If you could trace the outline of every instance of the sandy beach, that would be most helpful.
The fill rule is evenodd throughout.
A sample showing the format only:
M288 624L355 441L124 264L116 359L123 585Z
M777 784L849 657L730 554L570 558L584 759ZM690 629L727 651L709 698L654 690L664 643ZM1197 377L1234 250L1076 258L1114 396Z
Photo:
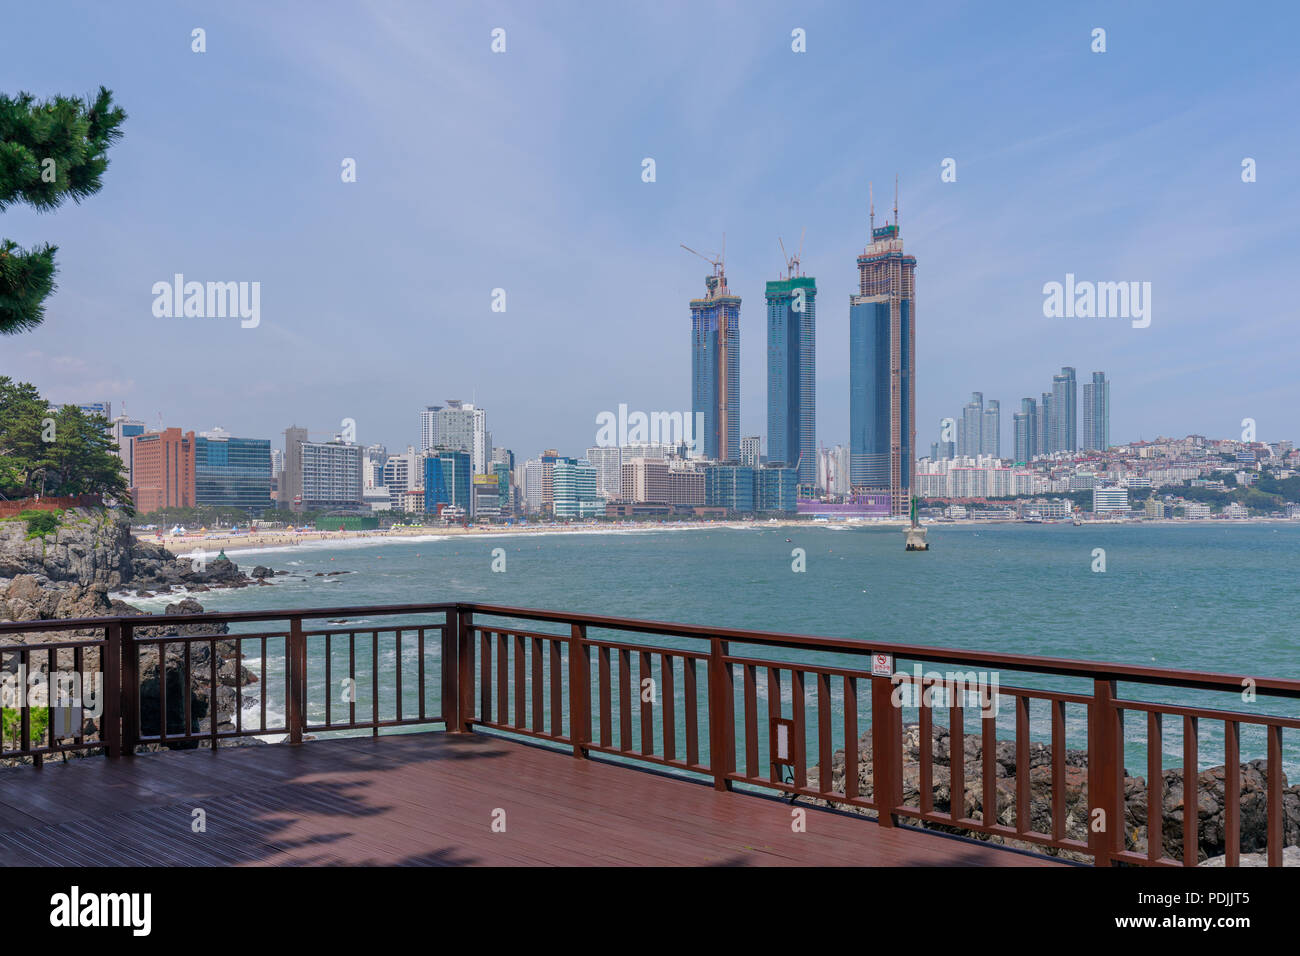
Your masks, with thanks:
M435 525L376 530L302 531L275 530L233 534L218 531L181 535L153 532L132 532L138 540L160 544L177 555L198 549L233 554L241 551L278 549L349 541L376 540L428 539L458 536L486 537L534 534L636 533L735 528L773 528L810 525L806 520L759 521L708 522L688 521L659 523L639 522L537 523L467 527ZM901 522L880 522L881 525L896 524L901 526Z

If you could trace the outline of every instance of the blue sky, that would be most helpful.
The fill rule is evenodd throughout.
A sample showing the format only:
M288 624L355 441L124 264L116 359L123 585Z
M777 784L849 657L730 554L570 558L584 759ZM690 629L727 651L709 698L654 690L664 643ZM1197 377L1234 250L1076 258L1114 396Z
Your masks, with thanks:
M0 236L59 245L60 283L40 330L0 340L0 373L32 381L53 401L106 400L149 422L276 439L290 422L328 434L353 417L361 442L416 443L419 408L455 397L485 405L495 440L528 457L547 446L578 454L593 441L600 410L690 408L689 305L709 267L677 246L718 249L725 231L729 282L742 304L742 434L765 434L764 282L780 275L779 235L791 246L805 227L804 270L818 280L818 439L828 445L848 440L848 301L867 234L867 181L875 181L879 224L900 176L902 237L917 259L918 445L924 450L975 389L1003 403L1005 449L1018 399L1045 391L1062 364L1111 377L1113 440L1193 432L1235 438L1251 416L1262 440L1300 439L1295 326L1300 192L1294 3L1256 4L1230 17L1211 3L857 3L384 3L7 5L0 34L0 89L47 95L110 87L130 116L99 195L45 216L14 206L0 217ZM1120 319L1045 319L1042 287L1069 272L1081 279L1152 283L1152 325L1143 330ZM188 280L261 282L261 325L245 330L236 320L155 318L151 287L180 271ZM1256 159L1258 182L1241 182L1242 158ZM343 158L357 160L357 183L340 181ZM489 50L494 27L506 29L506 54ZM190 52L193 28L206 30L207 53ZM492 289L506 289L507 312L490 311ZM657 182L641 182L642 158L655 158ZM791 52L792 29L806 30L807 53ZM957 182L940 182L941 162L956 159ZM1090 51L1093 28L1106 29L1106 53Z

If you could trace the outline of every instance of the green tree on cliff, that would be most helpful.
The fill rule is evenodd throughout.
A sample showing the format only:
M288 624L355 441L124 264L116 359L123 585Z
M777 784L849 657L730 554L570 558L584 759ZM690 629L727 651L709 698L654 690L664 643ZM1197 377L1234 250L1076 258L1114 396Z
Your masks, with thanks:
M108 165L107 150L120 136L126 113L112 102L112 93L102 86L94 99L59 96L42 101L25 92L13 97L0 93L0 211L17 202L27 203L39 211L52 211L68 198L78 202L100 190L102 175ZM11 240L0 238L0 334L15 334L35 328L44 320L44 303L54 288L56 247L46 244L24 250Z
M125 503L129 501L127 483L106 418L84 414L79 407L68 405L54 413L33 386L0 376L0 494L7 498L27 497L37 493L61 495L99 494Z

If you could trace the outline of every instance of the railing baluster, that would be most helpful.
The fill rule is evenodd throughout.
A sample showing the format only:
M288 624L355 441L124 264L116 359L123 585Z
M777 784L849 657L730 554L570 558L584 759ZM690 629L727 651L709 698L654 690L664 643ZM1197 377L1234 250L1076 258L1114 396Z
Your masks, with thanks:
M1053 700L1051 704L1052 762L1052 813L1053 839L1059 842L1065 839L1065 759L1066 755L1065 716L1065 701Z
M676 760L674 675L673 656L665 652L661 657L661 667L662 735L665 760L672 761Z
M349 725L355 726L356 722L357 681L356 676L356 631L349 631ZM448 720L447 730L454 731L454 726L447 714L446 705L446 697L443 697L443 714L444 720ZM444 675L443 692L446 693L445 671L445 660L444 662ZM446 642L443 641L443 653L446 653Z
M417 631L418 659L419 720L423 722L426 716L426 691L425 668L425 627L420 627Z
M491 722L492 686L492 653L493 633L489 630L484 629L481 633L480 662L481 673L480 678L480 717L483 722Z
M242 643L239 638L234 638L235 669L234 676L236 692L236 701L235 714L236 734L242 734L242 654ZM190 642L186 641L184 645L184 690L185 712L184 716L185 732L187 736L192 732L191 715L191 695L189 691L191 681Z
M396 722L401 722L403 713L402 702L403 691L402 682L402 629L394 628L395 650L395 709L394 718Z
M259 691L260 711L260 730L265 732L267 728L266 722L267 696L266 670L267 664L267 639L264 635L261 640L260 675Z
M372 737L379 737L380 712L379 703L379 653L378 630L374 630L372 634L372 653L371 657L372 671ZM463 724L458 720L458 729L464 730Z
M818 719L818 734L819 789L824 795L833 791L833 778L832 753L830 675L824 672L818 671L817 677Z
M922 678L918 686L913 686L918 695L919 721L919 807L923 814L933 813L933 711L927 690L927 682Z
M1016 823L1016 830L1021 833L1028 832L1031 828L1030 732L1029 698L1025 695L1016 695Z
M630 651L619 648L618 657L619 683L619 750L623 752L631 751L632 741L631 678Z
M532 637L530 641L531 714L531 720L530 729L537 733L542 733L544 729L543 659L541 638Z
M696 659L692 657L683 657L684 698L684 711L686 746L686 759L688 766L699 767L698 733L698 704Z
M860 797L858 761L859 757L858 726L857 678L847 675L843 678L844 700L845 748L845 778L844 791L847 799L852 800Z
M747 777L758 779L761 774L759 763L759 732L757 724L756 681L756 665L746 663L743 667L743 698L745 729L745 769Z
M106 642L100 656L101 665L104 670L103 692L104 696L104 707L99 727L101 740L109 757L118 758L123 754L122 704L124 697L122 678L122 626L120 622L113 622L106 627ZM0 741L0 749L4 748Z
M158 656L157 668L159 692L159 742L165 742L168 737L167 678L166 657L167 643L163 641L155 645ZM217 668L214 650L210 655L211 685L209 704L209 715L210 723L215 724L217 716Z
M602 646L598 650L598 673L600 712L600 746L604 748L612 748L612 680L611 675L610 648Z
M559 640L550 640L549 644L550 708L550 735L558 739L564 737L563 728L563 712L562 667L560 644Z
M1148 762L1147 771L1147 825L1148 861L1159 861L1163 855L1163 841L1162 826L1164 790L1163 759L1162 716L1158 711L1148 711L1147 743Z
M1236 720L1225 720L1225 790L1224 813L1225 843L1225 865L1231 867L1240 866L1240 801L1241 787L1240 780L1239 725Z
M329 728L332 724L332 702L333 694L332 671L332 636L328 631L325 635L325 727Z
M804 682L804 672L796 668L791 670L792 704L792 712L793 728L791 745L794 762L795 788L804 789L807 785L806 746L806 724Z
M654 685L651 670L651 657L648 651L640 651L638 661L638 695L640 699L640 731L641 743L640 752L644 754L653 754L654 747L653 704L648 698L649 687ZM647 685L647 679L652 683Z
M210 740L211 749L215 752L218 747L218 683L217 644L216 640L212 638L209 642L211 681L209 708ZM165 644L159 646L160 657L159 661L160 671L165 661ZM166 710L164 705L160 720L160 726L165 727L167 722ZM165 681L161 685L165 687Z
M515 682L514 726L519 729L524 729L526 720L526 693L527 689L525 672L526 664L526 638L521 634L515 634L515 647L514 660Z
M74 649L74 659L73 663L74 673L78 675L84 675L85 671L84 663L83 648L79 646ZM84 709L80 709L74 742L76 746L84 743ZM84 676L82 680L81 700L77 703L84 708L85 687Z
M996 719L988 711L984 711L981 716L982 780L982 822L987 826L995 826L998 822L998 809L996 779L997 764L996 759Z
M1283 865L1283 814L1282 726L1266 725L1267 745L1266 838L1267 864L1271 867L1279 867Z
M497 631L497 723L503 726L509 725L510 696L509 691L509 637L504 631Z
M955 683L951 688L945 680L945 694L950 694L949 703L949 725L950 817L955 822L965 818L965 754L964 709L960 689Z
M767 671L767 686L769 729L769 738L771 737L772 722L781 716L781 681L779 668L768 666ZM775 763L777 740L769 739L769 777L772 782L782 782L782 771L780 766Z

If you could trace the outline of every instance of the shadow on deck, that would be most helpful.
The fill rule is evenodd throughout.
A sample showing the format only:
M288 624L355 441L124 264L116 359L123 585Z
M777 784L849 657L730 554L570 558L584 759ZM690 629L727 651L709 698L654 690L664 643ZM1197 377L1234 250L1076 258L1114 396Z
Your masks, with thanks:
M150 754L115 761L97 757L0 771L0 865L114 866L119 865L801 865L1004 866L1051 865L1055 862L991 845L909 828L886 829L861 818L808 807L807 832L793 833L788 802L740 793L720 793L709 787L599 760L580 760L550 750L484 734L417 733L310 741L302 746L274 745ZM492 832L493 814L504 809L506 832ZM206 832L193 832L196 809L205 813Z

